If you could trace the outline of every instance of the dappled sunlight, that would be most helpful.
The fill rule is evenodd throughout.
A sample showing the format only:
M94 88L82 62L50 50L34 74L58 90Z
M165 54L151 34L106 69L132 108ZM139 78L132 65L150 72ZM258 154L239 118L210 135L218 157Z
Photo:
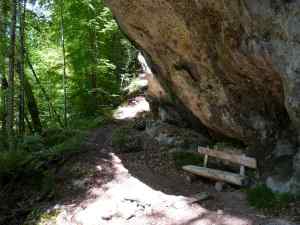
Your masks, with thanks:
M82 154L75 156L64 165L59 172L58 178L59 182L58 189L66 197L51 203L40 210L36 216L38 220L32 225L152 225L253 225L262 224L253 212L245 210L237 197L236 193L223 193L228 197L223 199L211 192L211 199L199 200L195 194L201 194L205 189L201 183L192 190L179 176L163 175L152 170L148 166L145 158L128 157L142 152L120 153L111 146L113 131L118 128L118 124L112 124L94 131L88 140L89 146L92 144L96 147ZM141 164L137 166L133 160L138 160Z
M154 189L136 177L132 176L128 170L123 164L121 159L115 153L109 153L109 157L110 163L103 165L95 165L97 173L100 173L102 177L106 171L113 171L113 178L100 186L92 186L85 198L79 205L69 205L61 206L61 211L56 220L56 224L63 225L75 224L88 225L102 225L109 224L124 225L129 224L133 225L137 224L145 225L149 224L172 225L179 225L183 224L190 225L211 225L215 224L230 225L253 225L248 219L236 217L222 212L224 211L211 211L202 207L198 204L192 204L191 198L183 196L167 194L159 190ZM112 168L105 168L109 165Z
M138 96L140 97L136 97L130 100L128 104L120 106L115 112L113 116L114 116L114 118L118 120L131 119L136 117L139 113L148 112L150 111L150 107L148 102L147 101L144 97Z

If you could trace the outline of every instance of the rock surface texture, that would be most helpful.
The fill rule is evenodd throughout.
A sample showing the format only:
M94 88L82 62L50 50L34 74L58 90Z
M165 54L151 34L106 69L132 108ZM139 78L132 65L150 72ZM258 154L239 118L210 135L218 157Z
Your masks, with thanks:
M173 0L106 0L107 4L112 10L122 29L147 55L153 71L160 85L157 89L153 88L151 92L157 98L159 103L174 105L183 112L187 112L188 119L198 120L199 125L204 126L212 133L238 139L262 152L275 147L283 132L288 129L294 131L296 135L300 130L300 0L187 0L183 1ZM294 148L295 152L293 171L289 185L291 192L300 190L299 154Z

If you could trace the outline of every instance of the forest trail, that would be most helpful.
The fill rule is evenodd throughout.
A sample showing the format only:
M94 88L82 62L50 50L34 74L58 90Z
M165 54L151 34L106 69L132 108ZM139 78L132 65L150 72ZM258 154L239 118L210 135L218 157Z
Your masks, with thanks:
M121 121L93 131L88 140L87 145L93 148L67 162L60 171L63 200L46 212L56 216L49 221L41 218L38 224L79 225L201 225L242 225L289 224L286 222L276 221L276 223L269 223L271 218L267 218L248 206L244 193L237 190L219 193L214 190L211 185L206 185L200 182L189 184L185 181L184 177L177 174L169 175L158 173L148 166L150 162L144 157L140 157L138 153L119 153L111 146L113 130L125 122ZM191 196L204 191L208 192L211 197L207 200L193 203ZM70 167L77 169L81 174L78 179L67 175ZM134 103L127 107L137 107Z

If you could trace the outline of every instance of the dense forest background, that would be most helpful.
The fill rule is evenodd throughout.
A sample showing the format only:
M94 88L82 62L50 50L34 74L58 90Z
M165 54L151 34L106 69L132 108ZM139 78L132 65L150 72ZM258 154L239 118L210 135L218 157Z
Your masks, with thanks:
M15 217L13 208L17 207L16 202L31 196L36 196L54 193L53 180L54 167L53 162L57 163L65 161L71 155L79 151L81 145L87 136L87 130L103 125L111 116L111 110L122 102L126 87L130 81L135 76L137 52L131 44L120 31L110 12L100 0L0 0L0 77L1 81L0 100L0 197L3 201L0 205L0 224ZM30 208L25 200L25 211ZM10 215L2 215L2 212L10 212ZM18 189L19 185L30 188Z
M136 51L127 40L120 31L109 10L104 6L102 1L90 0L79 1L75 0L44 0L38 1L26 0L14 1L2 0L0 4L0 43L1 53L0 57L1 93L0 107L1 145L2 150L17 148L18 142L22 141L24 136L41 134L46 128L77 128L93 126L108 109L118 104L122 98L122 90L127 84L129 79L134 76L135 68Z

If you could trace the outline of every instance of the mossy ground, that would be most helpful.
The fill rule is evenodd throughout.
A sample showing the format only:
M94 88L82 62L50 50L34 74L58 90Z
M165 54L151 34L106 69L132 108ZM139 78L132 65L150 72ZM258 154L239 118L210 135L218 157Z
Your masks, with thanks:
M178 170L181 170L183 166L190 165L197 165L201 166L203 163L203 157L202 157L195 153L187 152L174 152L173 154L173 158L175 165Z
M299 216L295 216L299 211L300 198L296 195L292 195L289 193L278 193L272 192L265 184L261 184L251 189L245 190L247 195L247 199L250 205L263 213L263 214L271 216L275 216L290 215L295 220L300 220Z

